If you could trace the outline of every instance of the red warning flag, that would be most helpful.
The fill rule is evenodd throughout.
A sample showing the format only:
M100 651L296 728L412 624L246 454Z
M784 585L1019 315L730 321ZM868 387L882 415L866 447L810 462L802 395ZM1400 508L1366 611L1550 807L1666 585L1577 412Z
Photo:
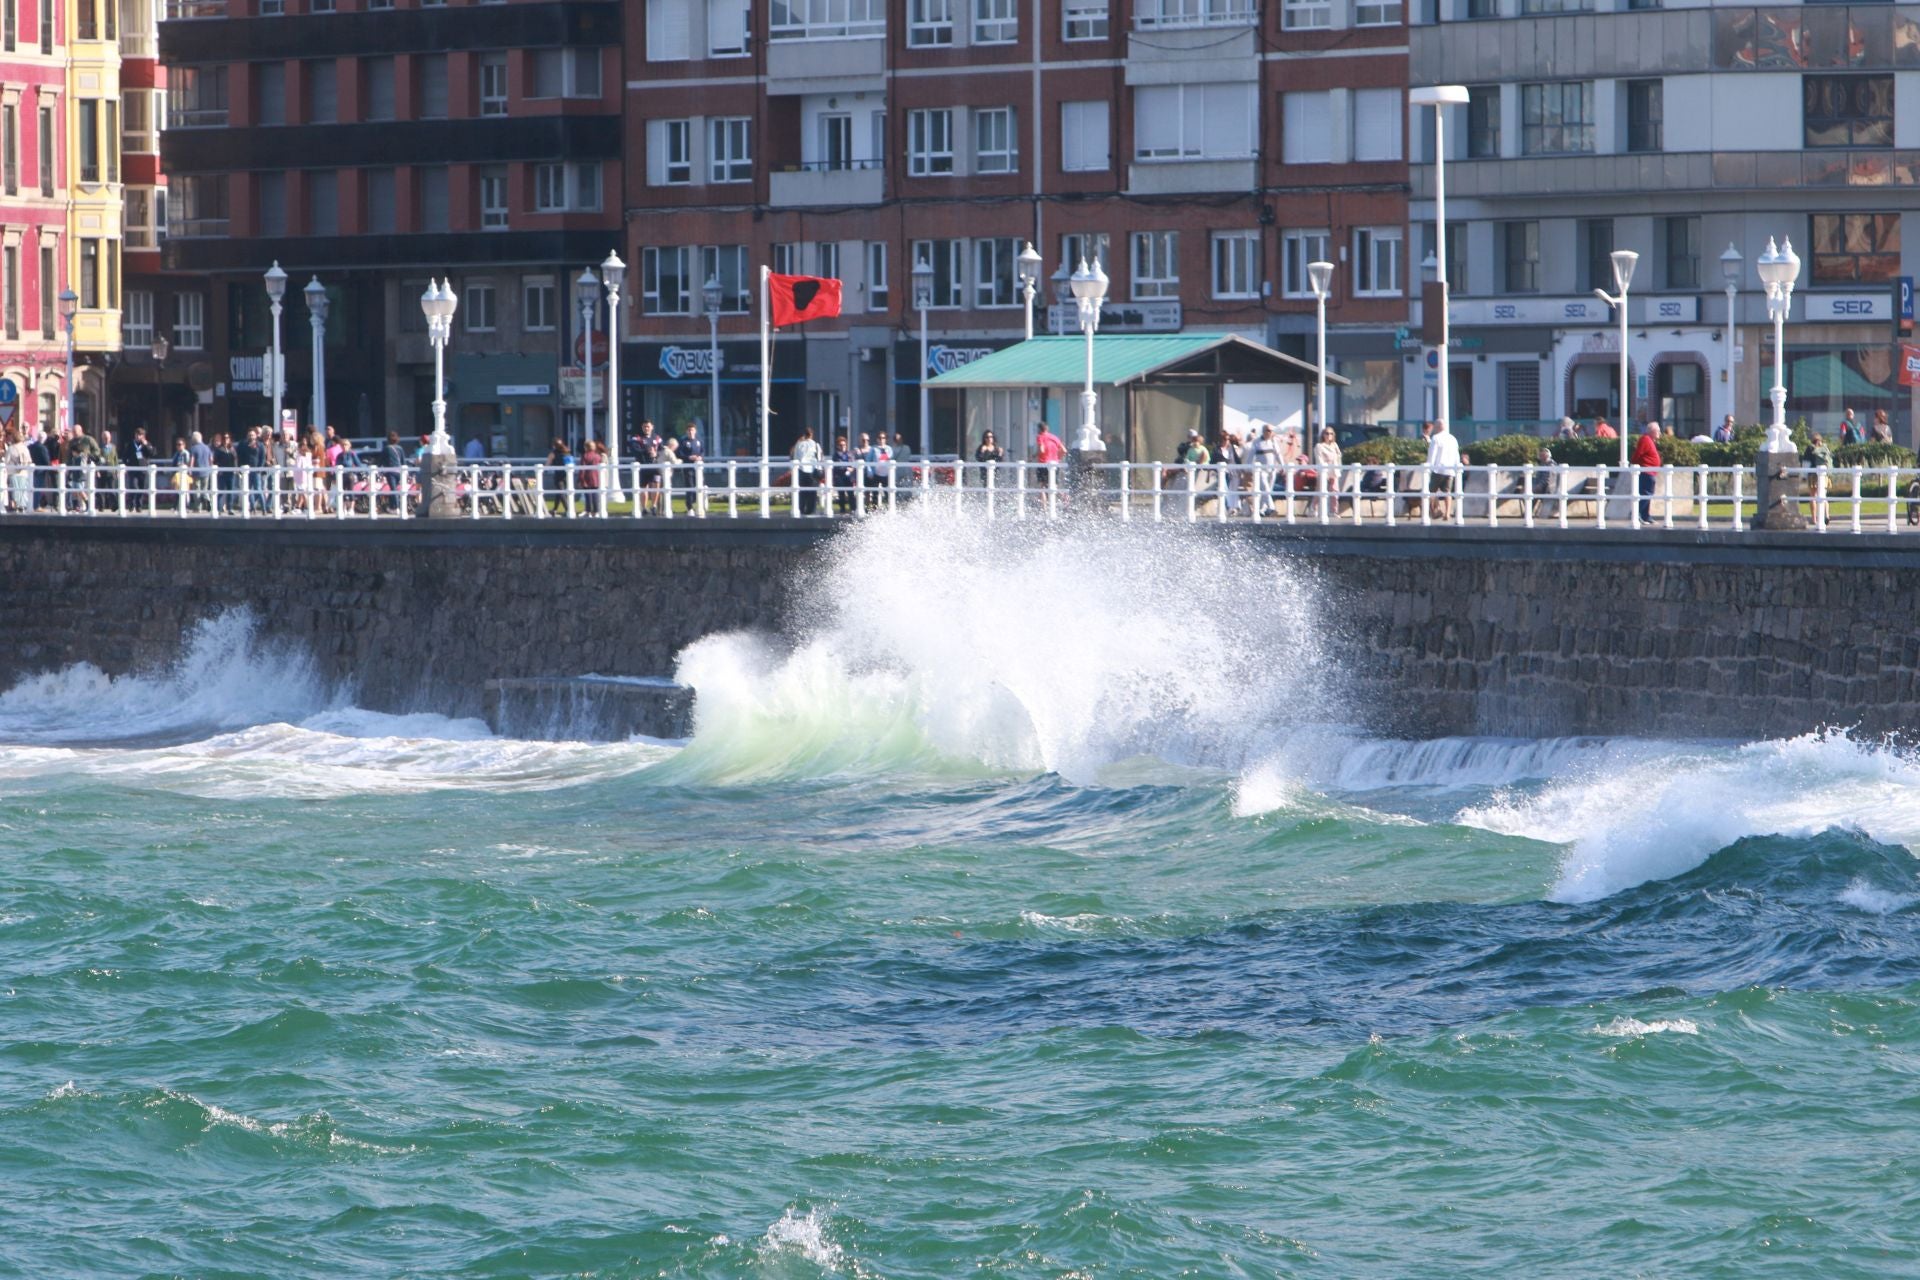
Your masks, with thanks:
M771 324L776 327L818 318L834 317L841 315L842 283L839 279L808 276L768 274Z

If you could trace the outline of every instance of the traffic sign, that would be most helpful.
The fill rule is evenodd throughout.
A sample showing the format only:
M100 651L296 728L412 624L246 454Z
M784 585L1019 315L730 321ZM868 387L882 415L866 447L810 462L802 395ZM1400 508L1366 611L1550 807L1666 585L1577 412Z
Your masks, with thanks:
M19 390L17 384L10 378L0 378L0 405L12 405L17 403L19 398Z

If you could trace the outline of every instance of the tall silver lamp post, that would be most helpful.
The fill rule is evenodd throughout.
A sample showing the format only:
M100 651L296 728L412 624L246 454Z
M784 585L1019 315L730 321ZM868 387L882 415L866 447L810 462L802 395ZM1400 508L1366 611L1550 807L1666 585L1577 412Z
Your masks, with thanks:
M1783 238L1779 249L1770 237L1765 253L1756 261L1757 270L1766 291L1768 311L1774 327L1774 378L1770 396L1773 407L1773 420L1766 437L1765 448L1768 453L1793 453L1793 445L1785 414L1787 392L1784 382L1784 324L1790 312L1792 295L1800 270L1800 260L1792 249L1790 238Z
M1737 293L1744 264L1743 256L1731 242L1720 258L1727 299L1725 338L1724 380L1727 388L1727 413L1736 413L1737 398L1734 380Z
M315 275L303 292L309 312L312 337L313 388L311 429L323 432L327 423L324 344L326 327L330 306L325 287L319 281Z
M1639 254L1631 250L1617 249L1609 256L1618 294L1612 295L1596 287L1594 294L1615 309L1619 320L1620 335L1619 396L1619 466L1624 469L1629 465L1629 439L1631 432L1631 392L1629 366L1628 292Z
M580 317L583 349L583 433L579 447L584 448L585 442L593 439L593 385L592 366L593 344L593 323L597 313L600 285L591 268L586 268L575 282L577 308Z
M276 440L279 432L284 388L282 374L284 363L281 343L283 303L288 277L276 260L264 275L265 288L270 301L272 321L272 341L271 362L267 375L271 388L270 392L273 412L269 430Z
M930 400L927 384L928 350L928 314L932 300L934 271L928 258L923 255L911 270L913 301L919 313L919 364L920 456L924 458L930 451Z
M1041 258L1032 243L1028 242L1017 260L1018 279L1022 290L1025 339L1032 340L1034 333L1033 306L1042 263Z
M1465 85L1418 86L1408 92L1409 105L1434 108L1435 126L1435 216L1436 232L1435 263L1441 302L1441 320L1436 393L1437 419L1443 429L1450 429L1450 328L1449 307L1450 299L1446 255L1445 185L1444 168L1446 149L1444 123L1446 106L1469 103L1469 92Z
M1108 291L1109 279L1097 259L1091 266L1083 259L1071 277L1071 286L1076 304L1079 326L1085 338L1085 376L1081 402L1082 409L1080 429L1075 442L1075 451L1083 455L1104 455L1105 451L1099 428L1099 400L1094 381L1095 335L1099 326L1101 309Z
M710 327L710 350L709 354L710 396L707 449L719 449L720 385L720 365L717 341L718 324L723 291L716 274L710 277L703 287L702 296Z
M1310 286L1316 300L1317 366L1317 430L1328 425L1327 406L1326 307L1334 265L1326 261L1316 261L1308 264L1307 268ZM1312 453L1312 440L1308 444L1307 452Z
M70 432L77 429L75 390L75 318L78 308L78 296L70 287L59 294L59 306L65 332L65 372L66 424Z
M621 293L626 267L615 251L611 251L601 265L601 273L606 289L609 320L609 370L607 380L607 429L606 458L609 475L605 489L609 502L620 502L626 500L620 482L619 452L624 423L619 385L619 356L621 341L620 309Z

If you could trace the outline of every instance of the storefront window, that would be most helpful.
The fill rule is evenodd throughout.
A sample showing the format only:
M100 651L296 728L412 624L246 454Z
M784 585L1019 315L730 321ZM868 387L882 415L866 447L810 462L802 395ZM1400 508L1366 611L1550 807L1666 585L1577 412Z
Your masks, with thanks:
M1788 345L1786 357L1787 401L1786 413L1789 423L1804 417L1813 429L1829 429L1847 407L1855 410L1857 420L1871 421L1875 410L1887 409L1898 441L1907 439L1908 399L1898 384L1894 349L1883 345L1806 346ZM1770 413L1768 397L1773 385L1773 355L1770 343L1763 350L1759 385L1763 414Z

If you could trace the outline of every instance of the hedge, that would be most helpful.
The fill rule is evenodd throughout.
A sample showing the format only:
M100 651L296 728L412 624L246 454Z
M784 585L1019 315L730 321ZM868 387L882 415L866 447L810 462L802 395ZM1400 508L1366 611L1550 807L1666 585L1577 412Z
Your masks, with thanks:
M1516 433L1462 445L1474 465L1520 467L1535 459L1541 446L1550 448L1556 462L1574 466L1617 465L1620 457L1620 441L1585 437L1552 440ZM1701 443L1664 435L1658 444L1664 462L1672 466L1752 467L1761 448L1767 429L1756 424L1737 428L1731 444ZM1375 437L1344 451L1347 462L1376 465L1391 459L1395 464L1416 465L1426 461L1425 442L1419 438ZM1910 469L1916 465L1915 452L1893 444L1871 443L1834 447L1835 468L1897 466ZM1804 452L1811 440L1803 420L1793 431L1796 451Z

